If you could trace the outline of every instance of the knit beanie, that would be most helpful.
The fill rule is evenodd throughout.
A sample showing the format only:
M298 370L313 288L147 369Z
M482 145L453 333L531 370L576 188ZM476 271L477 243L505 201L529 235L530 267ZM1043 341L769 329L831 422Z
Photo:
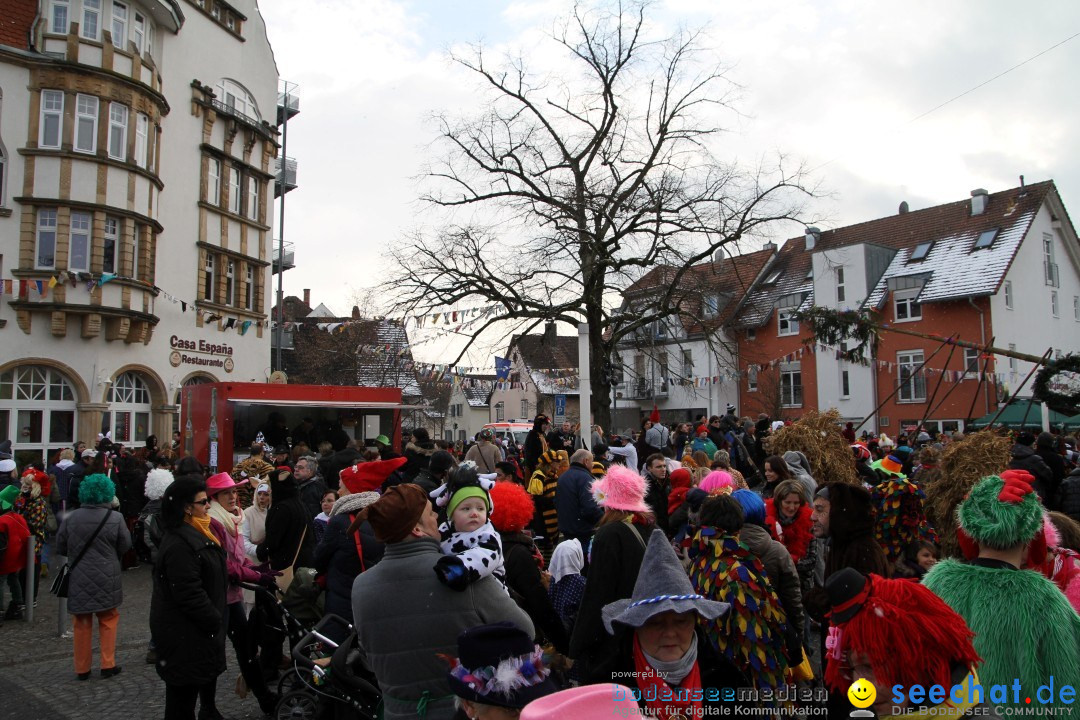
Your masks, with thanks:
M451 496L447 506L447 517L450 518L460 503L469 498L482 498L484 501L489 512L491 511L492 505L489 494L480 486L467 486L456 490Z
M956 511L961 530L977 542L994 549L1004 550L1029 542L1042 526L1042 507L1031 485L1033 477L1030 473L1020 470L1009 470L998 476L987 476L978 481Z

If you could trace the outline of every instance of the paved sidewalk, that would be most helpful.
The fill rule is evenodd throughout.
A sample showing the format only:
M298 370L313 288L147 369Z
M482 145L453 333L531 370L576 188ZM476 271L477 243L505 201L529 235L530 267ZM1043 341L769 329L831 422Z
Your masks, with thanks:
M96 643L92 677L86 682L76 681L72 658L72 639L57 637L57 616L59 601L48 593L49 580L45 579L43 588L39 593L34 622L8 621L0 628L0 720L81 720L88 718L107 720L143 720L163 717L164 685L151 665L144 663L149 633L148 621L152 580L149 565L123 573L124 602L121 607L117 646L117 662L123 669L121 674L109 679L100 678ZM218 680L218 707L229 720L256 720L263 717L253 696L242 700L233 692L238 673L231 644L227 644L225 653L230 667ZM70 631L71 619L68 615L66 626Z

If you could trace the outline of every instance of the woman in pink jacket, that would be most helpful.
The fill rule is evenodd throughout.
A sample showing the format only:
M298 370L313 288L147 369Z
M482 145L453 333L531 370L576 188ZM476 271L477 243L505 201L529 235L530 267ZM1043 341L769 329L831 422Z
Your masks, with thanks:
M262 566L253 565L246 555L241 527L244 517L238 503L238 486L228 473L218 473L207 479L207 493L212 501L210 505L211 529L219 539L226 554L229 583L226 594L227 611L225 621L228 636L232 642L243 678L258 701L263 713L272 713L279 699L267 686L256 659L247 616L244 609L242 582L264 584L272 588L275 576L280 574Z

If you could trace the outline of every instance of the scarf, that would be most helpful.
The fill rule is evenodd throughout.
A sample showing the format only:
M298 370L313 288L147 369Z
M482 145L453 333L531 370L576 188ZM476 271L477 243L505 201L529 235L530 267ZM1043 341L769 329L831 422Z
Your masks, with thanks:
M184 522L190 526L220 547L221 543L210 529L210 525L211 519L209 515L203 518L196 518L192 515L186 515Z
M696 634L690 648L682 658L670 663L662 663L648 657L641 648L636 632L633 641L633 652L637 683L647 707L649 716L663 720L673 720L677 717L699 717L703 715L703 706L700 694L696 699L690 699L691 692L702 689L700 667L697 661L697 647ZM678 682L666 683L665 678L675 679L677 672L684 673ZM667 674L672 667L678 669ZM677 691L690 691L681 693Z
M265 525L267 513L267 509L260 509L256 503L244 510L243 516L249 532L251 542L257 545L263 542L266 537Z
M222 524L228 534L235 538L238 534L243 518L243 514L239 507L233 512L229 512L215 500L210 504L208 515Z
M557 545L552 555L549 571L552 575L552 581L557 582L567 575L574 574L580 574L584 563L583 551L580 541L576 539L570 539L562 542Z

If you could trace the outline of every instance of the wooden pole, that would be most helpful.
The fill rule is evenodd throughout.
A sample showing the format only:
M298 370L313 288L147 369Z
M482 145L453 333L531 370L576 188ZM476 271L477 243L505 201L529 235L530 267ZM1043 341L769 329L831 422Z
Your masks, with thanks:
M988 370L990 358L988 355L983 364L983 371L980 375L979 382L977 386L967 415L964 421L972 419L975 405L976 404ZM992 344L995 338L991 338L991 344Z
M874 416L900 391L901 384L897 383L893 391L883 400L879 404L870 414L863 418L859 425L853 429L856 433L869 419ZM943 338L939 340L940 344L912 373L913 376L922 370L936 355L948 343L954 341L955 335L947 339Z
M943 370L939 376L934 389L926 405L926 409L916 428L916 433L922 430L930 411L930 409L936 397L944 378L944 374L948 371L948 368L957 346L956 344L952 344Z
M1025 377L1023 381L1005 402L992 419L986 429L990 430L1002 413L1017 396L1033 375L1038 367L1046 362L1052 353L1054 348L1048 348L1038 363L1034 365Z

